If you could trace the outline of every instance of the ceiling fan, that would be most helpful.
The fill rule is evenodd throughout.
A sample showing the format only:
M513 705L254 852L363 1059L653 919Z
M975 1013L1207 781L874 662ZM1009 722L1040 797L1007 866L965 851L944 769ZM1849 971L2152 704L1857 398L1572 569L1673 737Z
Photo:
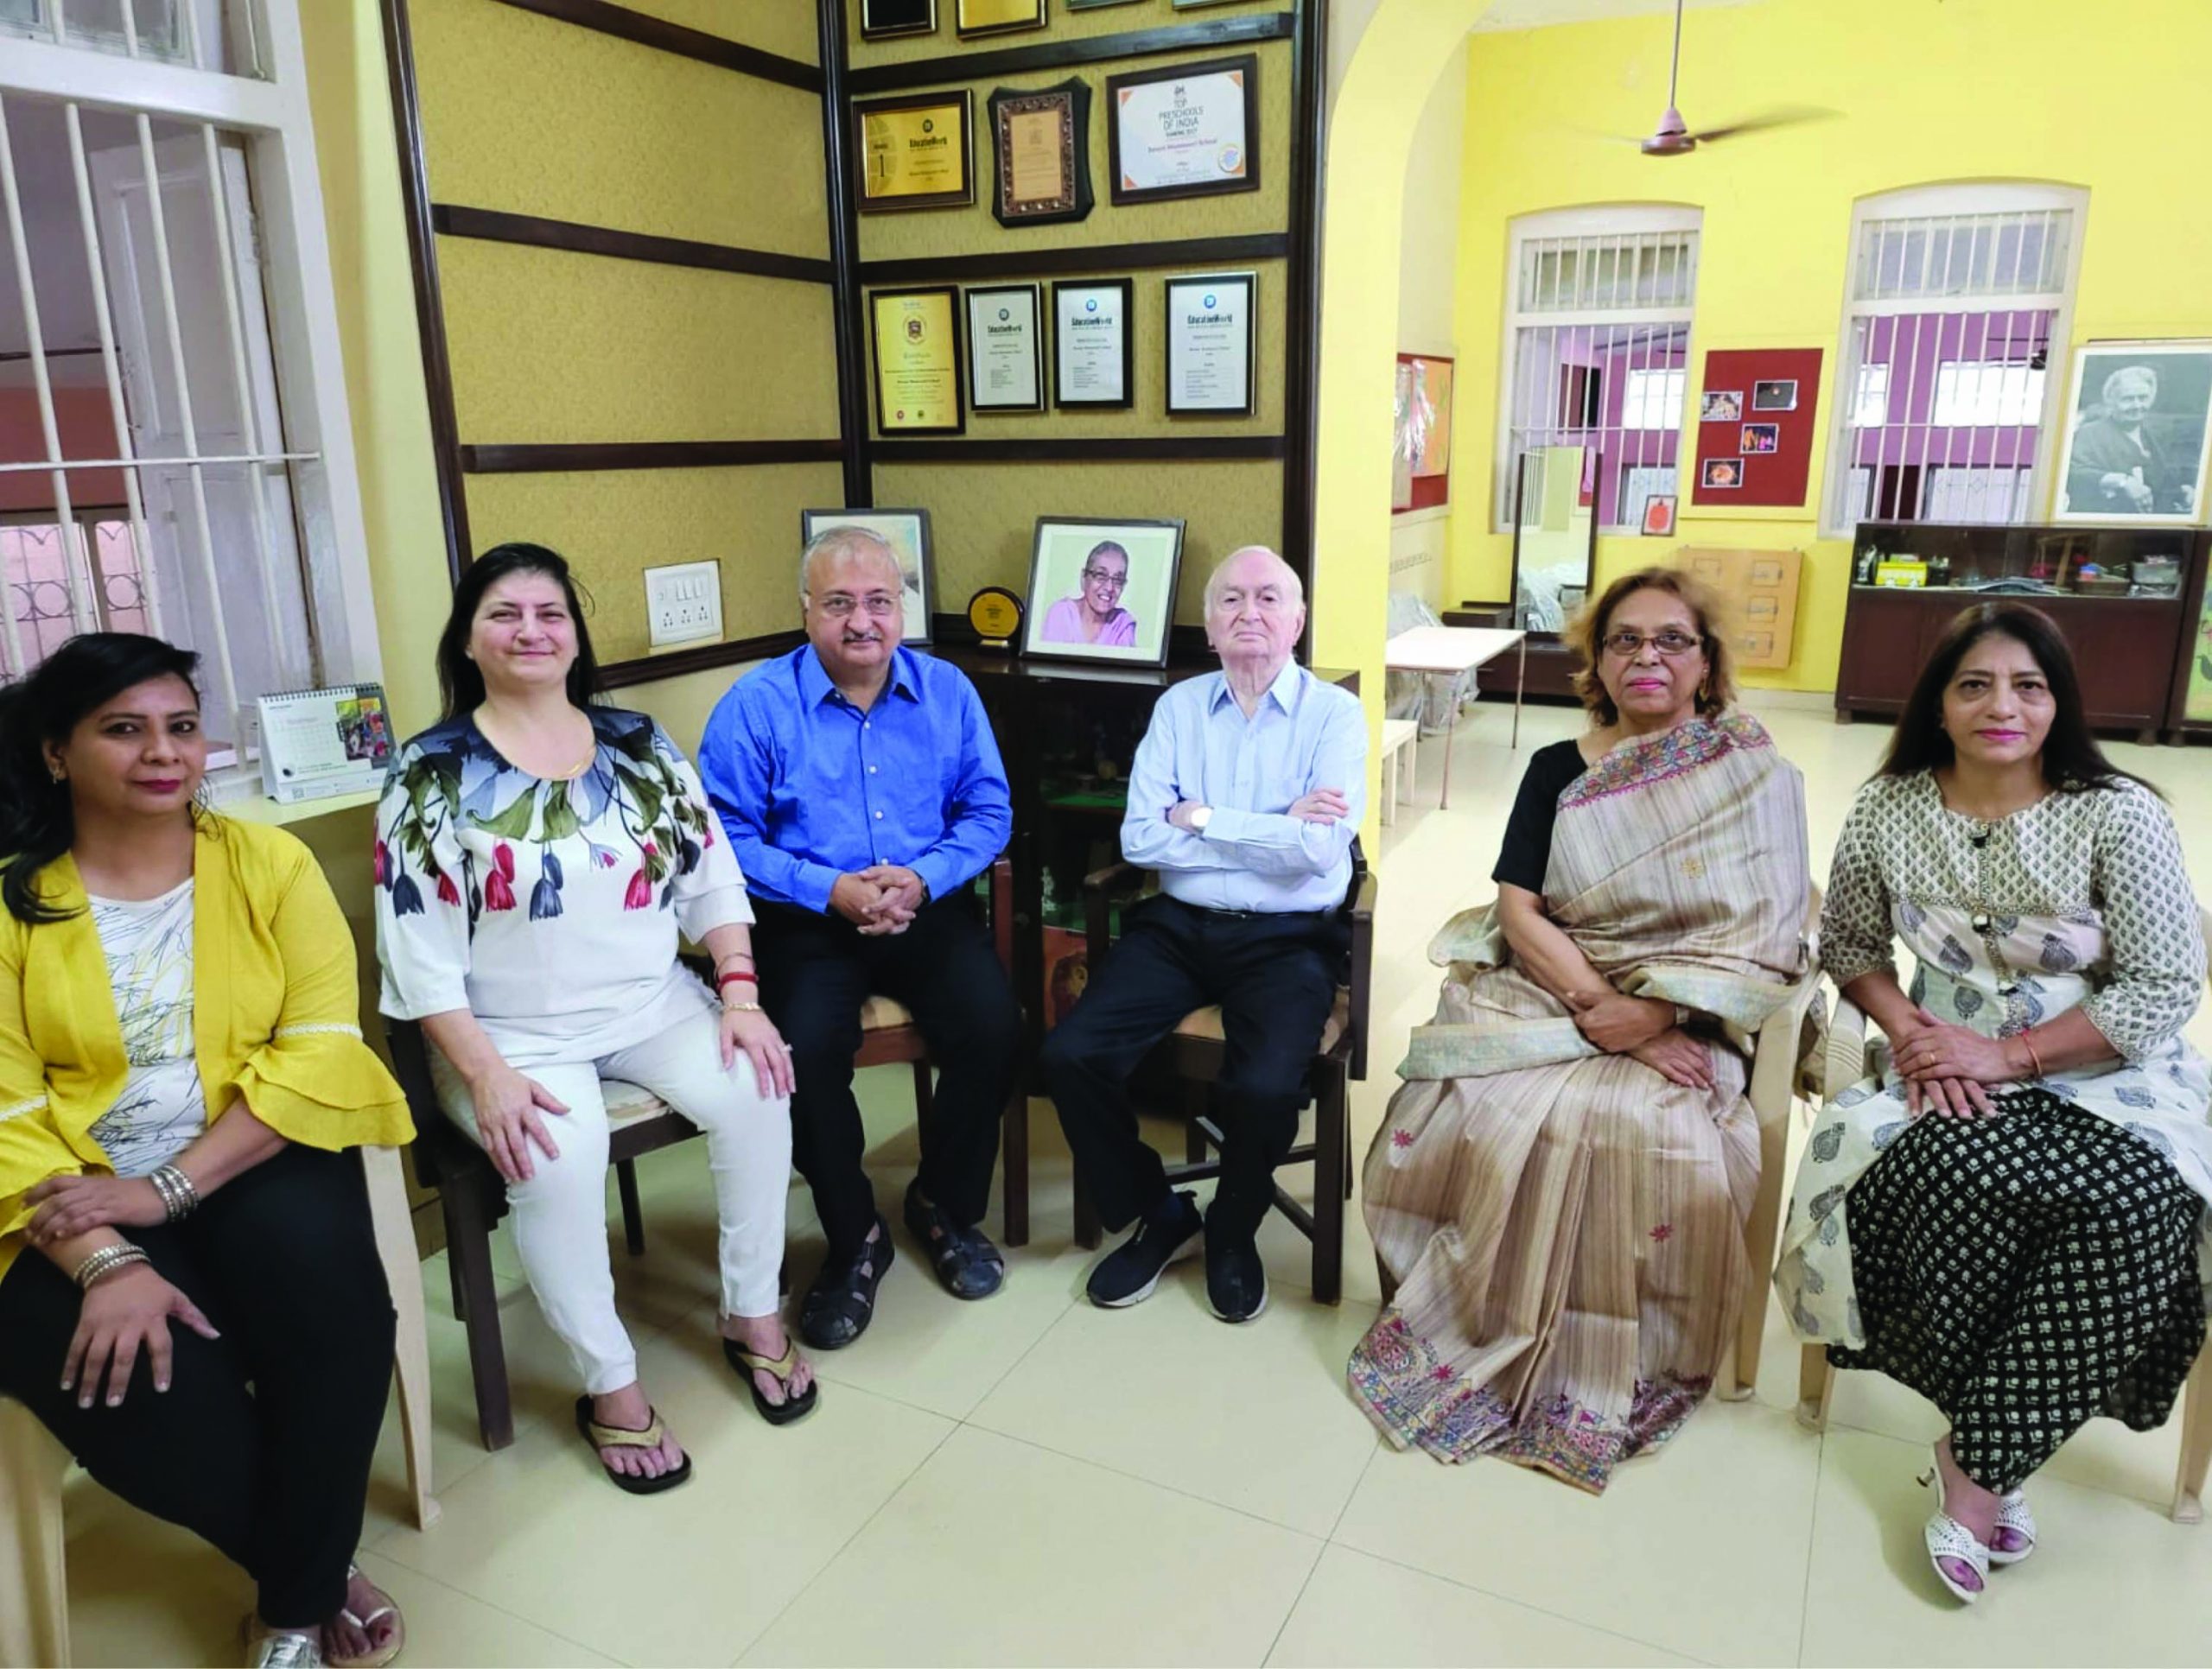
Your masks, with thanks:
M1677 105L1677 96L1684 0L1675 0L1668 105L1654 133L1636 143L1646 155L1671 156L1689 154L1701 143L1833 116L1833 111L1793 108L1776 111L1738 122L1696 132L1690 130Z

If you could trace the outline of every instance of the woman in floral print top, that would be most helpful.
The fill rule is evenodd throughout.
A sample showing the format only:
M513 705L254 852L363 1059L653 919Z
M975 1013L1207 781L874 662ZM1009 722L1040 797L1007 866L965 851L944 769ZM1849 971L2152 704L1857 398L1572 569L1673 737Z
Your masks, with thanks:
M609 1133L602 1079L649 1089L706 1133L718 1199L724 1349L772 1424L799 1418L818 1400L810 1371L785 1335L778 1309L790 1141L791 1057L758 1004L745 882L690 765L650 716L589 704L596 670L565 562L541 546L507 545L477 560L459 586L438 655L448 716L409 742L393 765L379 808L376 853L378 936L385 1014L421 1023L431 1043L432 1077L444 1111L483 1148L506 1183L524 1272L585 1385L576 1418L615 1482L636 1494L665 1488L690 1476L690 1464L638 1386L635 1353L615 1311L603 1216ZM715 993L677 960L680 937L702 944L715 961Z

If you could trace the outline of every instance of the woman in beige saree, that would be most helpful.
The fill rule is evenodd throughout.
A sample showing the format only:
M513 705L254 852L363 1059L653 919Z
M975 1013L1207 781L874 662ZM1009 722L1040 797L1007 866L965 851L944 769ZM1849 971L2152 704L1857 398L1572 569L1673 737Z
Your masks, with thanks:
M1397 1092L1363 1169L1365 1217L1395 1294L1351 1358L1351 1387L1389 1441L1452 1462L1492 1454L1601 1492L1618 1462L1671 1437L1709 1389L1730 1342L1747 1274L1742 1234L1758 1180L1759 1140L1745 1093L1751 1037L1802 971L1809 888L1802 780L1755 720L1731 712L1726 652L1700 591L1685 575L1652 568L1616 581L1575 627L1593 730L1534 756L1507 832L1496 904L1453 917L1432 942L1431 960L1450 967L1433 1022L1415 1031Z

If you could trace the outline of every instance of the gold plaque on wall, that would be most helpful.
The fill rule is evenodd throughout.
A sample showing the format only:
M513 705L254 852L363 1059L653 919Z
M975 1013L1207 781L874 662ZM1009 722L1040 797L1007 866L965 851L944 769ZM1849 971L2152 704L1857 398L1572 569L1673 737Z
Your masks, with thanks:
M860 175L856 207L865 213L965 206L974 200L971 92L963 91L861 100L853 103L853 149Z
M964 430L964 409L961 385L957 289L947 286L906 290L873 292L868 295L874 361L876 416L879 432L959 434Z
M1040 29L1046 27L1047 0L956 0L956 29L960 36L973 36Z

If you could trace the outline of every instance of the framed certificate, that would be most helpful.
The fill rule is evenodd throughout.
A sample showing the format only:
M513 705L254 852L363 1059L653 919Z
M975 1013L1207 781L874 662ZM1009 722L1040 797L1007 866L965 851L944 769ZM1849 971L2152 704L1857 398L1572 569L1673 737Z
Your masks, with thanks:
M964 90L854 101L852 107L854 154L860 175L857 206L861 213L963 206L974 202L972 93Z
M868 299L875 372L876 427L881 434L960 434L965 428L960 382L959 298L953 286L870 293Z
M1255 270L1169 278L1166 282L1165 372L1166 409L1169 416L1251 416L1255 404L1255 354L1257 298Z
M1054 403L1057 407L1128 408L1133 403L1133 362L1132 280L1124 278L1053 283Z
M938 26L937 0L860 0L860 34L868 40L907 35L935 33Z
M963 37L1005 33L1045 28L1047 0L955 0L957 33Z
M1135 72L1109 78L1111 200L1116 205L1254 190L1260 186L1255 54L1241 57Z
M1080 220L1087 217L1095 204L1087 155L1091 90L1079 77L1053 87L1033 90L998 89L987 100L995 155L993 213L1006 225Z
M1040 411L1045 409L1044 320L1041 287L1034 282L972 288L966 289L969 403L976 415Z

